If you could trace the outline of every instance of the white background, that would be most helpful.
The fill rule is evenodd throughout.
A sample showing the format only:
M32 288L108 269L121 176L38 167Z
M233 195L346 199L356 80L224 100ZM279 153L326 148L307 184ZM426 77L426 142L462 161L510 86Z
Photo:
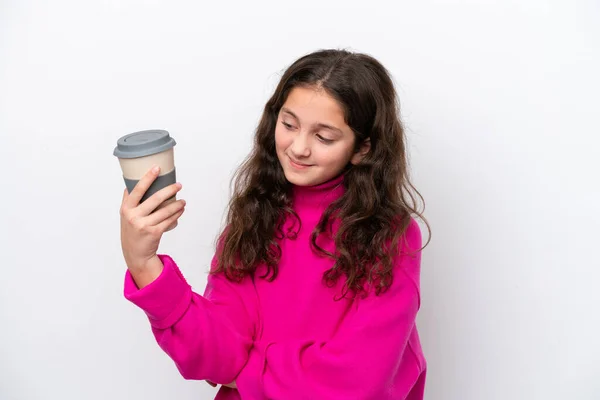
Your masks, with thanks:
M414 181L426 200L426 214L433 227L432 241L423 254L422 275L423 302L418 322L429 367L426 400L600 399L600 258L599 118L600 7L597 1L439 1L361 2L304 0L300 2L56 1L0 0L0 167L2 171L0 305L0 399L211 399L215 391L204 382L184 382L168 357L157 347L144 314L121 296L125 267L120 251L118 210L124 185L112 151L119 136L142 129L167 128L177 141L176 164L188 206L178 228L165 236L160 248L175 258L195 290L203 291L207 268L228 198L230 174L248 152L262 108L285 67L305 53L329 46L367 52L380 60L395 77L406 127Z

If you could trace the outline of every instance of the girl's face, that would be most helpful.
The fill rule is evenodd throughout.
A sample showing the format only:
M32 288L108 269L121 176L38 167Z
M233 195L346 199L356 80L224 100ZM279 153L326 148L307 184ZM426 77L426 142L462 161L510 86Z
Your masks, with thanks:
M343 112L337 101L321 89L302 87L295 87L290 92L279 113L275 133L276 152L286 177L292 184L303 186L312 186L321 184L339 175L349 162L357 164L368 150L368 142L363 145L359 152L354 153L355 136L352 130L345 122Z

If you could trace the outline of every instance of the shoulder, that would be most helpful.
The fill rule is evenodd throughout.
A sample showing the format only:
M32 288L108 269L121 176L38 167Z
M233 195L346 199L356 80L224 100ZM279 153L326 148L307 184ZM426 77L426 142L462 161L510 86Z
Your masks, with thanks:
M421 255L422 245L422 237L420 225L414 218L410 217L407 223L406 222L399 240L398 247L394 263L394 279L402 281L407 280L413 284L418 293L420 286Z
M394 232L393 238L390 238L386 245L392 245L390 249L396 249L394 256L399 256L409 254L419 254L422 247L422 235L420 226L416 219L409 215L405 215L403 216L399 216L394 220L392 228Z
M402 233L400 237L400 249L401 253L420 253L422 245L422 236L420 227L417 221L413 218L409 216L408 222L404 228Z

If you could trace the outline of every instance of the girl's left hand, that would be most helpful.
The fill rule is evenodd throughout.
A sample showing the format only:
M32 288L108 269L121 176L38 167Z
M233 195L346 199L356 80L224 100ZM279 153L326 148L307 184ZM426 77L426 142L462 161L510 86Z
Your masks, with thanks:
M223 386L235 389L237 389L237 385L236 385L235 381L229 384L225 384L221 386ZM218 386L217 385L217 384L207 380L206 382L210 385L214 387Z

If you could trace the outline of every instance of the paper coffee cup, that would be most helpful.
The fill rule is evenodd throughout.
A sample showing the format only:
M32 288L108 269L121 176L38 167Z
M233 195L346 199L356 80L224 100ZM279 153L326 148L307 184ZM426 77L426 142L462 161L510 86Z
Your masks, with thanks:
M174 147L176 143L166 130L146 130L129 134L124 136L119 139L113 153L119 160L126 187L129 193L130 193L141 178L155 165L160 166L160 173L141 199L142 202L164 187L176 183L176 174L174 160ZM161 204L157 209L162 207L176 200L176 195Z

